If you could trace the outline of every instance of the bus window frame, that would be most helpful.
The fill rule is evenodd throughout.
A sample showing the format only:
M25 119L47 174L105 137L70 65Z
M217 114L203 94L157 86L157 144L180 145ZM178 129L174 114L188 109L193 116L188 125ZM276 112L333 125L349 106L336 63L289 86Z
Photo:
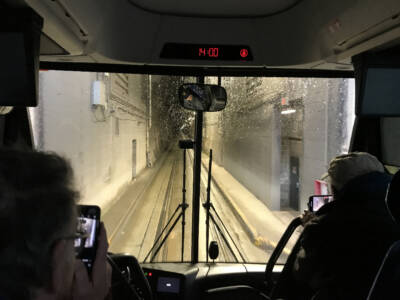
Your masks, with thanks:
M231 67L212 67L178 66L140 65L118 64L88 63L58 62L40 61L40 69L47 70L75 71L88 72L126 73L131 74L165 75L176 76L200 76L243 77L282 77L305 78L355 78L355 71L333 70L305 69L294 69L258 67L245 68Z

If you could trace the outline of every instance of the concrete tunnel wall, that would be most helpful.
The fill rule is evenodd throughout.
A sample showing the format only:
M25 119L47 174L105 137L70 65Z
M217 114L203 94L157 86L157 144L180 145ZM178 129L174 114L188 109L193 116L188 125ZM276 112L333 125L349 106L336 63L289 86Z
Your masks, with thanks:
M54 151L68 158L74 170L76 185L81 194L81 203L100 205L103 210L107 210L111 202L126 185L131 182L133 174L132 140L136 140L136 174L140 173L146 166L146 115L125 113L131 111L133 107L141 111L147 112L147 103L138 81L142 80L141 75L129 75L130 86L127 100L132 107L117 103L109 97L111 92L107 89L107 110L100 107L94 108L91 104L91 89L93 81L98 80L99 74L84 72L71 72L47 71L40 73L39 107L32 110L33 126L36 147L41 150ZM102 76L100 80L106 80Z
M247 134L238 139L227 139L224 146L224 166L236 179L247 187L255 196L266 204L271 210L279 210L280 206L279 201L274 200L280 198L280 184L279 180L280 166L280 129L277 120L276 112L271 108L262 120L261 128L254 128Z
M210 148L214 149L214 160L228 171L271 210L279 210L287 205L287 200L282 201L280 187L281 183L281 158L287 162L285 149L281 153L281 121L280 112L268 98L285 97L289 100L300 99L303 105L303 134L302 141L295 143L294 150L300 159L299 172L300 176L299 197L299 211L305 210L309 195L314 194L314 181L325 173L330 160L335 156L348 151L349 142L354 119L354 81L335 79L319 79L289 80L285 78L269 79L276 90L272 92L270 87L262 89L270 93L264 96L263 102L247 116L241 112L235 121L244 122L251 121L242 126L240 131L235 132L237 138L227 137L221 127L222 113L205 113L204 145L207 152ZM229 93L229 84L237 83L223 81ZM284 188L282 197L287 197L287 192ZM268 81L262 84L268 87ZM247 98L245 92L241 97Z

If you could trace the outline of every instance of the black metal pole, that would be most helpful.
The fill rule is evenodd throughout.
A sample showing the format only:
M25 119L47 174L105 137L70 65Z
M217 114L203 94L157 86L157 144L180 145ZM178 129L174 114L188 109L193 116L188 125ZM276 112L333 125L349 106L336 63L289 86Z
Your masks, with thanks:
M4 136L6 120L6 116L2 115L0 117L0 145L3 146L4 144Z
M198 263L199 237L199 224L200 202L200 189L201 163L202 141L203 115L203 112L199 111L196 111L195 124L195 130L194 153L194 157L193 180L193 188L192 223L192 246L191 253L192 255L191 260L193 264Z
M266 270L265 275L266 273L266 280L267 286L269 290L269 295L272 291L272 287L274 287L273 272L274 267L289 240L294 232L302 223L302 221L300 217L293 219L285 231L274 250L271 255L267 263ZM292 250L293 251L299 246L299 239Z
M211 178L212 158L212 149L210 149L209 158L208 178L207 190L206 209L207 213L206 218L206 253L207 257L206 260L208 263L209 253L208 249L209 241L209 229L210 223L209 225L210 215L210 208L211 204L210 200L211 182Z
M183 212L182 219L182 241L181 246L182 244L181 255L181 262L185 261L184 260L184 250L185 226L185 220L186 202L186 149L183 149L183 176L182 201L183 209L182 214Z

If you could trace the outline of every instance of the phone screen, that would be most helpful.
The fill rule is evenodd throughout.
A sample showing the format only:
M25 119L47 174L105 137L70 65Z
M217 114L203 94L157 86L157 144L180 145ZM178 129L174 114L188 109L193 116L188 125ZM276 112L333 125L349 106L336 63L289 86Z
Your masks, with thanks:
M100 207L94 206L78 205L77 232L80 237L75 239L74 244L77 257L83 261L90 271L92 267L94 261L97 248L97 236L98 230L100 223Z
M309 210L313 212L314 212L318 211L321 207L330 202L333 201L333 196L331 195L314 195L309 198Z

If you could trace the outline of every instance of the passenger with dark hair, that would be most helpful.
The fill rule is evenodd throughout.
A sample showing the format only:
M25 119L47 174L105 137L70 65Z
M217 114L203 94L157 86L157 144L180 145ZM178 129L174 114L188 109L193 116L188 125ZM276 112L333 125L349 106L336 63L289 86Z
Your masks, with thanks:
M384 172L384 167L375 157L367 153L357 152L339 156L331 161L327 177L335 200L320 208L315 215L307 220L300 241L301 248L296 258L293 272L297 283L308 287L310 294L304 299L366 299L368 293L385 253L393 242L399 239L400 233L398 228L390 216L385 203L386 190L391 179L390 175Z
M1 149L0 154L0 227L2 231L0 238L0 299L13 300L78 299L104 300L108 294L111 284L111 271L106 260L108 244L105 230L102 224L98 240L98 250L91 277L89 277L86 268L81 261L75 259L74 242L76 234L76 202L79 194L74 190L72 180L72 169L64 159L55 154Z

